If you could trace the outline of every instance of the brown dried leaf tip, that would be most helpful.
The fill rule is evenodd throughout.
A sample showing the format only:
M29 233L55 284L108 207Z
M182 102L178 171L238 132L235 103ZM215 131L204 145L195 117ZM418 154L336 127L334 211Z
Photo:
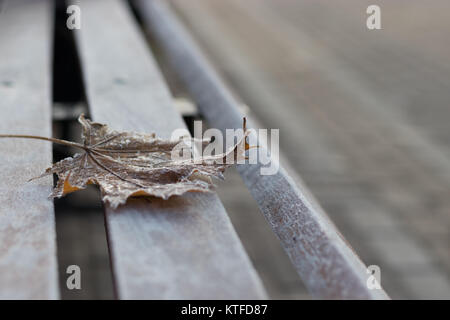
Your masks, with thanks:
M181 195L187 192L196 191L206 192L213 189L212 177L223 179L223 172L229 164L225 164L226 157L230 155L233 159L245 157L244 153L249 147L246 140L249 133L245 126L244 118L244 134L241 140L229 151L223 154L202 157L195 161L191 157L187 159L173 160L171 154L175 147L178 149L191 148L185 137L174 141L157 138L154 134L146 134L130 132L119 132L108 129L108 125L92 122L82 115L78 118L83 130L82 136L83 144L49 138L29 136L5 135L0 137L41 139L72 146L84 151L56 163L38 178L57 173L58 183L50 196L59 198L69 193L85 188L89 184L95 184L99 186L102 193L102 200L114 208L125 203L130 196L153 196L167 199L174 195Z

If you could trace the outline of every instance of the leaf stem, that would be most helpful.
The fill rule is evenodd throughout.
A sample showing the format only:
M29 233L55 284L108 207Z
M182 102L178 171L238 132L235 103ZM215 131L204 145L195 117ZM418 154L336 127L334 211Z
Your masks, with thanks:
M52 142L58 144L69 146L85 150L87 149L84 145L77 143L69 141L53 138L44 137L40 136L28 135L6 135L0 134L0 138L12 138L29 139L42 140Z

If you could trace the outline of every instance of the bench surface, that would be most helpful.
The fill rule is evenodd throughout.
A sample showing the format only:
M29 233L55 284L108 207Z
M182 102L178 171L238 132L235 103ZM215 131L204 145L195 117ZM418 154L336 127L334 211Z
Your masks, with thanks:
M236 233L221 202L215 193L191 193L164 200L154 198L134 199L115 210L105 205L106 230L116 294L119 299L262 299L268 296ZM82 29L74 31L90 116L95 121L105 123L117 130L155 133L162 138L170 138L172 131L187 127L173 105L173 99L149 47L126 2L119 0L79 0L70 2L80 6L82 11ZM53 185L50 177L29 183L28 178L37 176L52 163L52 147L46 142L19 140L1 140L0 145L0 270L0 298L41 299L59 298L53 202L47 198ZM388 298L383 290L371 291L366 287L366 268L299 180L293 179L283 167L274 176L260 176L260 165L237 167L240 174L309 290L318 297L333 298ZM9 2L5 12L0 12L0 108L5 116L0 118L0 133L51 136L52 28L53 8L48 0L20 0ZM242 117L236 102L188 35L161 0L135 1L145 23L166 51L189 92L210 124L220 129L240 127Z
M56 251L56 240L53 203L48 198L52 188L52 181L51 177L28 183L29 178L38 176L52 163L52 146L48 142L10 139L1 139L0 146L0 299L54 299L59 298ZM6 134L23 134L25 129L28 134L51 136L51 87L52 23L53 11L49 1L16 1L8 1L0 15L0 109L2 113L0 120L0 132Z
M279 171L273 175L260 175L261 164L236 166L240 175L287 253L300 276L309 290L315 297L339 299L384 299L389 298L383 290L371 290L366 286L367 276L366 267L304 185L300 178L292 175L293 170L286 170L286 161L282 157ZM135 0L143 21L152 35L163 48L170 61L205 118L211 126L224 130L228 128L239 128L243 116L236 101L194 41L179 22L165 1L157 0ZM263 141L259 141L260 149L265 152L266 147ZM188 8L192 3L183 2ZM270 161L279 161L273 157ZM201 9L197 7L191 10Z
M152 199L133 200L116 210L106 207L106 218L111 259L118 298L130 299L135 298L173 299L198 298L222 298L249 299L266 297L262 284L238 238L224 208L216 194L193 193L180 197L173 197L168 200ZM92 117L95 121L107 123L114 129L142 132L155 132L158 136L169 138L173 130L186 127L183 120L174 107L172 98L150 51L132 18L130 10L122 1L100 0L96 1L78 1L83 13L83 25L76 38L81 57L82 71L84 75L88 101Z

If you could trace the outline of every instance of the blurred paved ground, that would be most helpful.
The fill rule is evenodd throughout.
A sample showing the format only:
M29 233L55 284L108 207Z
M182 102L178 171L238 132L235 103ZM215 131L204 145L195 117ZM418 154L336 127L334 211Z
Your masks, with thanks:
M374 1L276 0L215 0L171 0L173 4L222 75L265 127L280 128L281 149L366 264L376 264L381 267L383 287L394 298L450 298L450 42L448 38L450 27L450 2L442 0L427 2L417 0L377 1L382 11L382 30L370 31L365 28L366 7ZM280 298L307 298L302 283L295 280L295 274L271 236L264 240L265 228L254 203L247 196L237 174L232 172L229 176L230 183L223 183L219 191L238 231L273 297ZM267 276L274 272L283 275L276 280Z

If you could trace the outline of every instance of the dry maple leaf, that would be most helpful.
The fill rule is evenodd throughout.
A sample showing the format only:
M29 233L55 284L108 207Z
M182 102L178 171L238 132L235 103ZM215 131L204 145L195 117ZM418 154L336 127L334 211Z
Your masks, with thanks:
M56 163L49 168L37 179L52 174L58 175L58 182L50 197L59 198L69 193L85 188L89 184L95 184L100 187L103 201L115 209L126 202L129 197L136 196L153 196L166 199L174 195L180 195L192 191L211 191L214 186L210 177L223 179L223 172L228 165L225 161L230 154L235 160L250 148L247 143L247 137L250 132L246 129L244 117L244 135L232 149L223 154L202 157L196 161L191 158L183 160L173 160L171 156L173 148L190 148L186 141L186 137L178 140L169 140L161 139L152 134L146 134L130 132L119 132L108 129L108 125L92 122L82 115L78 118L83 130L82 134L83 144L51 138L22 135L0 135L0 138L24 138L45 140L74 147L84 151Z

